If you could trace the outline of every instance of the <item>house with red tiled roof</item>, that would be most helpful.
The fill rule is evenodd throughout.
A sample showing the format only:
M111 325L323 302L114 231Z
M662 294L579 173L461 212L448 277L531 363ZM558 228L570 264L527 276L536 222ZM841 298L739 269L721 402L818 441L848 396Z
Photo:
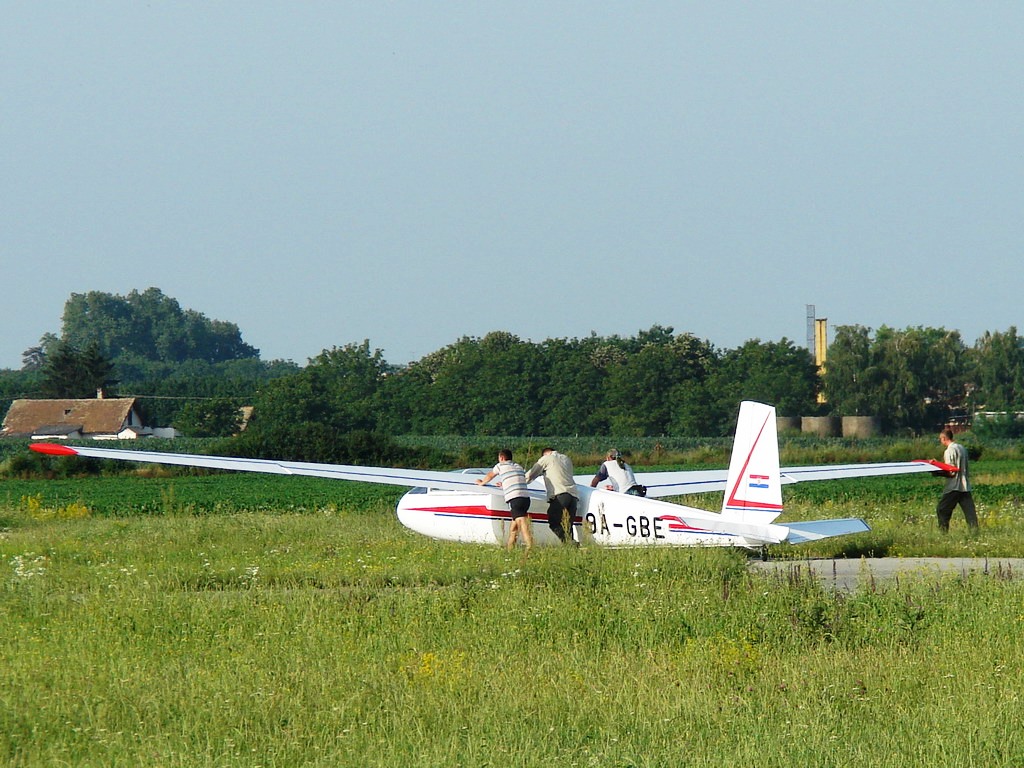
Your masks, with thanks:
M13 401L3 421L0 437L19 437L39 440L54 439L131 439L152 433L149 427L144 427L134 398L97 398L93 399L69 399L43 400L21 399Z

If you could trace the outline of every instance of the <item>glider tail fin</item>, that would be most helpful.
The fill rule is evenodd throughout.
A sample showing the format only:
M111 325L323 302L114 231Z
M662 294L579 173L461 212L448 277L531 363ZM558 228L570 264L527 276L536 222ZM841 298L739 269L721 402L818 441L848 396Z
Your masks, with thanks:
M722 511L723 517L746 523L769 524L782 513L781 479L775 407L750 401L741 402Z

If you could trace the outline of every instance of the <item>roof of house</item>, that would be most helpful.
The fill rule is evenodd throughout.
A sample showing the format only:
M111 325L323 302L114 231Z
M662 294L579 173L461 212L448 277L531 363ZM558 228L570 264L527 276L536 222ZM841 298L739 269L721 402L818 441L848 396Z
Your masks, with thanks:
M83 434L118 433L129 417L136 402L136 398L107 398L97 399L34 400L23 399L12 402L0 431L3 436L30 436L40 433L40 428L68 430L68 426L80 428Z
M76 424L68 423L66 424L44 425L37 426L33 431L33 435L67 436L77 433L81 434L84 428L82 424Z

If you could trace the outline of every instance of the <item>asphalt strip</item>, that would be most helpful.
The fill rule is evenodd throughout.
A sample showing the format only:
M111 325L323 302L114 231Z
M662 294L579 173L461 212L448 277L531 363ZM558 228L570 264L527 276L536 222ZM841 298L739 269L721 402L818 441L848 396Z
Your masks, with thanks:
M925 579L938 580L952 576L966 576L972 573L980 573L1006 580L1024 578L1024 558L890 558L784 560L774 561L749 561L752 571L775 575L785 580L795 582L810 576L818 579L826 586L841 590L854 591L859 585L908 579L918 580Z

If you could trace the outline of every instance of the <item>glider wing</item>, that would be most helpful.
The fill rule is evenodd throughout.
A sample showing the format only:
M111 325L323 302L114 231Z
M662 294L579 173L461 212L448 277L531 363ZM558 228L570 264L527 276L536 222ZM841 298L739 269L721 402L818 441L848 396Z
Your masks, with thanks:
M318 477L411 487L428 487L433 489L501 495L501 489L494 485L479 486L475 482L479 474L347 465L339 465L173 453L167 452L70 446L51 443L37 443L30 446L32 450L49 455L90 457L134 462L166 464L251 472Z
M35 443L30 446L33 451L50 455L87 457L136 462L166 464L228 470L290 475L311 476L410 487L427 487L444 490L497 494L501 491L494 485L476 486L475 475L453 472L297 462L138 450L70 446L57 443ZM939 471L953 469L935 460L902 462L782 468L782 483ZM727 469L654 472L640 472L636 474L637 481L648 488L647 497L656 498L726 490ZM591 475L575 477L579 486L588 487ZM543 490L531 487L531 495L542 496Z

